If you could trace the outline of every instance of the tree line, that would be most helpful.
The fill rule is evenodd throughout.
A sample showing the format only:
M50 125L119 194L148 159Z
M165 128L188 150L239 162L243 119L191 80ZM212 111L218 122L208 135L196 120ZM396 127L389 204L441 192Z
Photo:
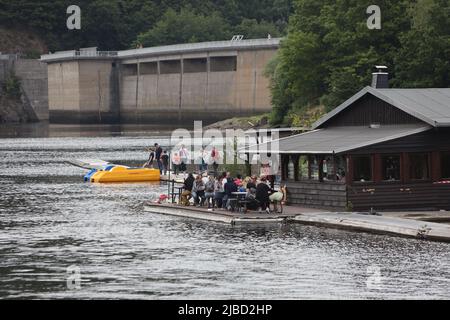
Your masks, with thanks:
M381 29L370 30L367 26L368 15L365 10L375 1L357 0L294 0L294 11L289 20L288 31L276 58L269 64L266 71L271 80L272 102L274 106L269 120L274 125L298 122L299 115L309 116L310 110L316 106L325 106L326 111L331 110L360 90L371 83L371 74L375 65L385 65L389 67L390 77L390 85L395 88L449 87L450 81L450 0L378 0L374 2L381 8Z
M97 47L101 50L115 50L128 49L138 45L151 46L199 41L209 41L230 39L235 34L242 34L247 38L260 38L268 35L277 36L284 34L292 8L292 0L123 0L54 0L50 1L20 0L0 0L0 26L34 31L44 39L50 51L67 50L83 47ZM66 10L71 5L78 5L81 10L81 30L68 30L66 26L67 15Z
M330 110L370 83L374 64L389 66L392 87L401 88L436 87L449 87L450 80L450 0L325 0L80 0L54 0L50 1L20 0L0 0L0 26L28 30L38 33L45 41L50 51L67 50L83 47L97 47L101 50L115 50L181 43L231 39L234 34L242 34L246 38L277 37L284 36L279 52L267 67L266 73L270 80L273 109L270 115L270 122L274 125L311 122L308 118L320 116L317 106ZM81 8L81 30L68 30L66 26L66 8L73 3ZM375 3L381 10L381 29L368 29L366 8Z

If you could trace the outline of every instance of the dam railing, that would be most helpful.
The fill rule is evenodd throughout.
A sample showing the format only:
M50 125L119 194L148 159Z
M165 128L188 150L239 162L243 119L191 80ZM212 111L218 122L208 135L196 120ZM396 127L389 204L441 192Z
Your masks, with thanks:
M63 60L73 58L113 58L118 57L118 51L96 51L73 50L69 51L56 52L50 54L42 55L41 57L41 61L47 61L63 59Z

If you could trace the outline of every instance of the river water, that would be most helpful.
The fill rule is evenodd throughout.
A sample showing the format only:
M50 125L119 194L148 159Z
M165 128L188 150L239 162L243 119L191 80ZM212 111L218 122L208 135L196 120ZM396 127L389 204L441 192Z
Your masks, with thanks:
M143 211L143 202L155 198L166 190L165 184L113 184L105 185L84 183L82 177L87 171L67 164L65 160L73 158L97 158L118 163L133 164L144 163L147 157L144 148L156 142L167 143L167 137L160 131L143 127L50 127L41 126L2 126L0 144L0 299L26 298L37 299L62 298L89 299L95 298L118 299L419 299L450 299L450 244L297 225L274 225L238 227L147 213Z

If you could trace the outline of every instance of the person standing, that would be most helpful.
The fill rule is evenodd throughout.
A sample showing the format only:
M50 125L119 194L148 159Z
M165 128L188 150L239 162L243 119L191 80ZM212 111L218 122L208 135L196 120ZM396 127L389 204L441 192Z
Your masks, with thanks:
M172 158L173 168L175 176L176 175L178 174L180 165L181 163L181 159L178 152L174 152Z
M214 175L216 178L217 176L219 164L219 153L215 146L213 146L210 156L212 163Z
M161 156L163 151L161 147L160 147L158 143L155 143L154 148L155 146L155 158L157 162L158 168L160 171L160 172L162 171L162 167Z
M205 152L204 148L201 148L198 152L195 161L198 166L198 169L201 173L207 170L205 160Z
M189 157L188 151L185 146L186 145L182 144L180 149L179 152L180 157L181 161L180 167L180 171L184 173L187 169L186 165L187 165Z
M169 165L169 155L168 155L166 150L164 150L162 155L161 156L162 166L163 170L163 174L166 175L167 175L167 173Z
M143 168L153 168L153 162L155 158L155 152L153 148L149 148L148 151L150 152L148 161L143 165Z

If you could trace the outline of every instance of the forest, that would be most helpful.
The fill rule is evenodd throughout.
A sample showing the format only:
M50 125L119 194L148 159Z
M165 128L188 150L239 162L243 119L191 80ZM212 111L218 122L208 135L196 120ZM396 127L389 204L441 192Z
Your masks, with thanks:
M245 38L266 37L268 33L275 37L284 34L292 8L292 0L169 0L58 0L46 1L24 0L0 0L0 26L26 29L38 33L45 41L50 51L96 46L101 50L115 50L128 49L140 44L147 46L203 41L223 40L230 39L235 34L245 34ZM66 9L71 5L78 5L81 10L81 30L67 30L66 23L68 16Z
M242 34L246 38L283 37L281 48L276 57L267 67L266 74L270 79L273 109L269 118L272 125L303 125L302 121L319 116L324 111L311 113L311 109L330 110L370 83L374 65L385 65L389 67L391 86L401 88L438 87L449 87L450 80L450 0L245 0L83 0L79 1L65 0L42 1L20 0L0 0L0 27L24 30L39 34L50 51L96 46L101 50L114 50L180 43L231 39L234 34ZM66 8L74 3L81 8L81 30L68 30L66 26ZM367 8L376 2L381 11L381 29L369 29L367 25Z
M269 66L267 72L271 79L272 100L273 108L270 118L272 124L289 124L302 125L305 119L320 116L320 112L311 114L310 110L318 106L324 107L325 111L331 110L360 90L371 83L371 76L375 65L384 65L389 68L390 78L390 86L396 88L416 88L449 87L450 83L450 0L379 0L375 1L353 0L295 0L294 11L290 17L287 33L277 57ZM368 29L367 24L368 16L366 8L374 3L381 8L381 29Z

